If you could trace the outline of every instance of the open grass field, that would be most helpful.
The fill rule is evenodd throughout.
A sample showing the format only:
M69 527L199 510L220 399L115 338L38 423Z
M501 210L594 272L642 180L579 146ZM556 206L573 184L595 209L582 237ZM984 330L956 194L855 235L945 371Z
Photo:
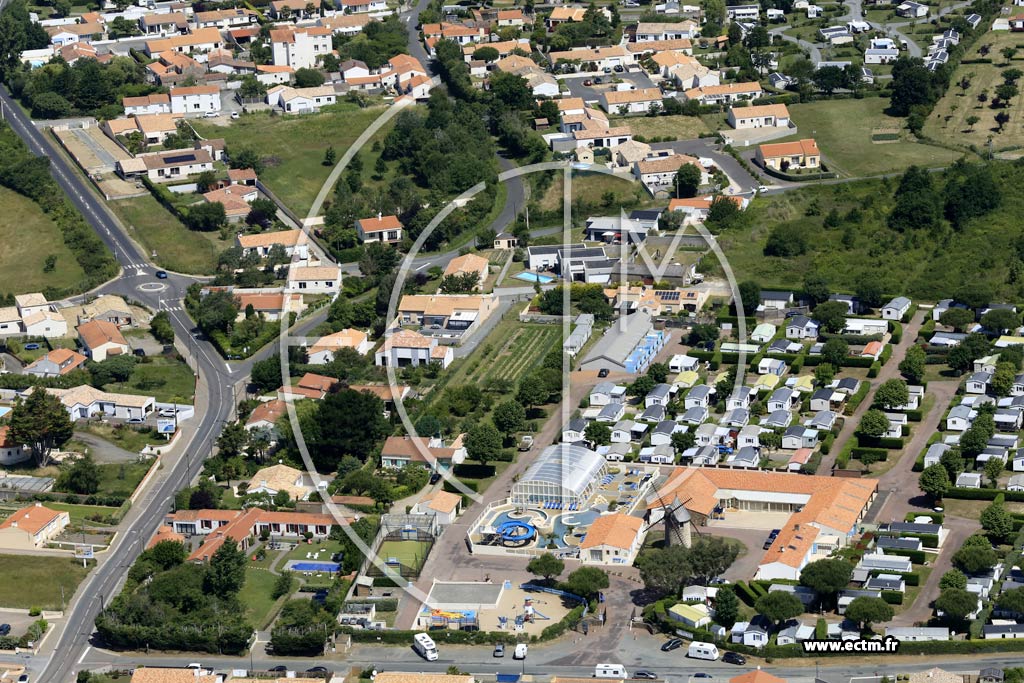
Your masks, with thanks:
M613 119L611 126L625 125L630 127L635 135L644 137L648 139L655 137L666 137L676 140L685 140L698 138L700 134L712 132L699 117L679 115L672 116L642 117L620 117Z
M382 561L387 562L395 558L400 564L418 571L423 565L430 547L428 543L414 540L405 540L399 541L390 540L382 542L378 554Z
M233 244L220 240L217 232L207 233L191 231L150 195L109 202L109 206L127 227L132 236L139 241L150 254L156 252L155 263L169 270L189 274L214 274L216 267L218 254Z
M330 172L331 168L322 164L327 146L333 146L339 159L368 125L386 110L383 106L360 108L354 104L341 104L324 113L295 116L272 116L262 113L246 115L224 127L196 120L196 129L206 138L224 138L228 150L250 147L262 156L265 168L260 178L288 207L301 216L305 215ZM364 169L373 169L373 160L364 159Z
M1003 83L1002 72L1010 68L1024 69L1024 61L1016 59L1009 65L999 52L1006 46L1019 47L1020 40L1017 35L1006 32L993 32L984 37L966 58L980 58L979 48L984 45L990 45L988 56L994 63L961 64L954 73L950 87L934 109L925 126L924 132L928 137L964 148L974 147L985 148L991 138L993 150L1020 147L1024 142L1024 104L1019 96L1013 99L1009 107L992 107L996 87ZM1001 112L1006 112L1011 118L1000 133L994 117ZM972 126L966 120L973 116L981 120ZM958 86L965 78L970 86L965 90ZM978 98L983 91L989 98L983 104Z
M86 524L93 526L105 526L104 522L98 522L92 519L97 517L101 518L109 516L116 512L117 508L104 506L94 506L55 502L47 502L46 506L52 509L60 511L67 511L70 517L72 526L79 526Z
M136 453L149 444L159 444L165 442L165 438L152 432L145 432L139 431L127 425L115 425L108 423L90 422L78 429L103 439L125 450Z
M633 181L632 176L614 176L598 173L577 173L572 175L572 195L574 204L581 201L591 206L598 206L602 204L605 193L610 192L615 195L615 200L609 206L615 207L619 205L633 207L651 202L650 197L639 183ZM559 173L538 202L541 209L545 211L561 211L563 203L563 177ZM582 221L586 216L578 217Z
M0 270L3 274L3 282L0 286L0 292L16 294L40 291L48 287L64 288L73 286L84 278L84 273L71 252L65 245L59 229L39 207L29 199L9 189L0 187L0 243L4 244L0 252ZM51 255L57 257L53 269L49 272L44 272L45 260Z
M807 138L815 138L829 168L848 176L868 176L900 171L913 164L929 167L945 167L961 155L945 148L912 141L909 133L904 132L900 141L881 144L872 143L872 131L877 128L893 128L903 131L905 120L889 116L884 111L888 105L888 98L867 97L863 99L834 100L792 105L788 108L799 129L799 134L779 140L786 141Z
M1015 242L1024 200L1015 189L1024 178L1024 171L1009 163L992 166L1003 194L1002 206L984 217L972 221L962 230L945 232L940 240L922 231L907 235L889 229L886 223L898 179L870 180L806 188L755 200L749 211L749 228L723 233L717 237L739 281L755 280L765 287L800 287L807 273L821 273L827 280L832 291L854 292L859 278L867 276L881 283L884 292L933 301L953 295L966 284L991 287L995 298L1015 299L1021 292L1018 284L1008 283L1006 274L1016 256ZM792 231L806 242L805 253L790 257L765 256L763 250L769 234L777 226ZM842 219L838 228L825 229L822 222L832 206ZM701 271L720 270L714 260L706 259Z
M88 573L89 568L83 568L81 562L70 558L59 558L48 556L33 556L0 554L0 570L7 579L0 586L0 607L26 609L37 607L44 609L62 609L61 591L63 587L65 601L70 599L79 584Z
M194 395L195 381L193 372L184 362L159 356L151 358L151 362L137 364L129 380L123 383L113 383L106 386L106 391L154 396L157 401L166 402L191 403Z
M104 464L98 465L100 476L99 494L104 495L121 496L128 497L132 495L152 465L150 462L134 463L110 464Z

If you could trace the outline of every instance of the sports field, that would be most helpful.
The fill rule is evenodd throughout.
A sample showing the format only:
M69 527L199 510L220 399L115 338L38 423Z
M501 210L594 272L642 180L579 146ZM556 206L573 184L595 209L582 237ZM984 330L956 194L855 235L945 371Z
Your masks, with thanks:
M382 561L388 562L394 559L404 566L419 572L425 562L427 554L430 549L430 544L424 541L408 540L387 540L382 542L378 555Z

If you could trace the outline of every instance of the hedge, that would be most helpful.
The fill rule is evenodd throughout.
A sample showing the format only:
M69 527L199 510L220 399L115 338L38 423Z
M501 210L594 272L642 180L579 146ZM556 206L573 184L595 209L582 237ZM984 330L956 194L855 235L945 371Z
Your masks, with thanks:
M848 357L842 362L842 367L851 367L870 368L876 361L869 357Z
M887 460L888 454L888 450L884 448L868 447L857 446L851 449L851 457L857 460L863 460L865 455L869 456L873 456L875 462L882 462Z
M829 432L826 436L821 443L820 450L822 455L828 455L835 440L835 433Z
M474 492L478 492L478 482L472 481L460 480L459 480L462 486ZM443 486L443 490L453 493L461 493L450 481L446 479Z
M494 465L485 465L477 463L462 463L453 466L453 474L460 478L465 477L476 479L485 479L494 476L496 470Z
M920 539L924 547L934 549L938 547L938 536L934 534L924 534L908 533L907 532L899 534L899 537Z
M867 396L871 389L871 384L867 382L861 382L857 391L847 400L843 413L846 415L852 415Z
M936 524L942 524L944 520L944 514L932 511L928 512L909 512L905 515L904 522L913 522L914 519L922 517L926 517Z
M918 310L918 306L916 303L912 303L906 314L901 318L901 321L906 324L909 324ZM928 315L929 320L931 315L930 312Z
M863 443L865 447L881 449L902 449L904 445L903 439L897 438L874 438L862 436L858 436L858 445Z
M901 556L909 558L915 564L924 564L927 559L924 551L904 549L887 549L886 554Z
M902 341L903 330L902 325L896 321L890 321L889 325L891 334L890 342L893 344L898 344Z
M920 585L920 574L916 572L906 573L895 572L890 570L880 569L871 570L870 574L873 577L883 574L890 574L902 578L907 586L911 586L912 587Z
M709 363L709 370L713 371L718 370L722 363L722 353L719 351L715 351Z
M1024 492L1018 491L1005 491L986 488L976 489L952 487L946 493L944 497L956 499L971 500L994 500L997 495L1003 494L1007 502L1024 502Z
M891 605L902 605L904 597L904 594L898 591L881 591L881 598L887 603Z
M893 351L892 352L893 347L890 343L883 348L878 362L883 365L887 363L890 359L892 355Z
M909 422L920 422L923 418L923 410L918 409L904 411Z
M881 362L875 361L871 363L867 376L869 378L876 378L880 372L881 366Z
M737 592L738 597L750 606L754 606L758 598L758 596L747 583L740 581L735 584L734 588L738 589Z

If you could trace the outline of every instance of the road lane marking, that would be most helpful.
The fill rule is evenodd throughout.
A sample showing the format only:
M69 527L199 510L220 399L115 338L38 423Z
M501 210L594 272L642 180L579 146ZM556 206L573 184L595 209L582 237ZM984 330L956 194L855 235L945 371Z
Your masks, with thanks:
M77 664L81 664L91 649L91 646L87 646L80 657L77 661Z

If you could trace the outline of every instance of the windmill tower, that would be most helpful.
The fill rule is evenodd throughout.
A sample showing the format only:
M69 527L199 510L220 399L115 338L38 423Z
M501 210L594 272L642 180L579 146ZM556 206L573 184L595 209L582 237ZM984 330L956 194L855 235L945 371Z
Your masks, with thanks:
M670 504L658 509L659 515L652 514L650 523L645 532L661 522L663 526L665 547L681 545L688 548L692 545L693 526L691 516L685 505L689 500L681 502L677 497Z

